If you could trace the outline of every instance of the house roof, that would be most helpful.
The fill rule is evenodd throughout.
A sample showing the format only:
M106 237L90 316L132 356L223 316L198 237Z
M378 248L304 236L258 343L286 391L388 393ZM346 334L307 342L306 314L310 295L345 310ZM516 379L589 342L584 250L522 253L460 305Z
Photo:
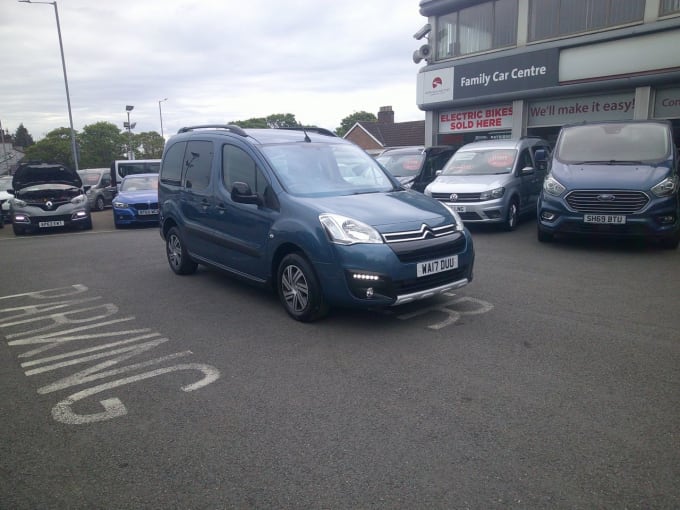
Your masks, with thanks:
M384 147L394 147L420 145L424 145L425 135L425 120L421 121L414 121L395 123L371 122L357 122L352 129L359 128L365 131L373 138Z

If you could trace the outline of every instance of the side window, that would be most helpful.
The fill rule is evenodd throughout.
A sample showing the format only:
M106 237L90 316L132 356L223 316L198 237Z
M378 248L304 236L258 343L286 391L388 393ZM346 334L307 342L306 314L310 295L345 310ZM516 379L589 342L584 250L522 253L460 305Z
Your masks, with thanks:
M109 187L111 184L111 180L110 175L105 174L105 175L102 176L100 186L103 188Z
M184 180L186 188L190 188L199 191L205 190L210 185L210 178L213 155L213 143L209 141L190 141L187 145L187 149L184 156L186 171Z
M518 169L520 172L523 168L528 167L534 167L532 160L531 154L529 149L524 149L520 154L518 160Z
M234 182L243 182L248 184L253 192L264 194L268 184L264 176L257 166L254 160L243 150L233 145L224 145L222 152L222 180L226 189L230 191Z
M173 145L167 150L163 159L160 174L160 181L166 183L180 185L181 181L181 176L183 165L183 158L186 146L186 142L178 142Z

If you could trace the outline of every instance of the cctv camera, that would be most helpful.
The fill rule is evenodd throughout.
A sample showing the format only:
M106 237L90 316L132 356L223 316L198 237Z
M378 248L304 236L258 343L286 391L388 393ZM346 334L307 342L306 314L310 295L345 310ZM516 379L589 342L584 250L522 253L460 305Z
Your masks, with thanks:
M423 38L429 34L431 30L431 26L429 23L424 25L421 29L416 32L413 36L416 40L419 40Z

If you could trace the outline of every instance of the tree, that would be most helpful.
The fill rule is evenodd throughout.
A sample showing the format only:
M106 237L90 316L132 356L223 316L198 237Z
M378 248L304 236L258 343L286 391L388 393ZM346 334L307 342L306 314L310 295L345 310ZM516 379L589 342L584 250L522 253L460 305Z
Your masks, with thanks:
M243 128L270 128L293 127L302 126L295 118L294 114L286 113L288 114L273 114L266 117L253 118L242 121L234 121L231 123Z
M158 133L154 131L150 131L133 135L133 148L136 159L159 159L162 157L165 141L163 137Z
M336 129L335 133L341 137L345 135L351 128L355 123L360 122L376 122L377 118L374 114L364 111L359 111L361 112L356 112L344 118L341 122L341 126Z
M116 125L112 123L104 121L85 126L82 132L78 137L80 149L79 167L84 168L94 168L109 167L114 159L120 159L124 151L123 145L125 141L122 133Z
M25 160L37 160L50 163L57 163L74 168L74 162L72 157L71 138L71 132L70 128L62 127L51 131L42 139L38 142L33 144L25 150Z
M32 137L28 132L28 130L24 126L22 122L17 129L14 138L14 144L19 147L28 147L34 144L34 141Z

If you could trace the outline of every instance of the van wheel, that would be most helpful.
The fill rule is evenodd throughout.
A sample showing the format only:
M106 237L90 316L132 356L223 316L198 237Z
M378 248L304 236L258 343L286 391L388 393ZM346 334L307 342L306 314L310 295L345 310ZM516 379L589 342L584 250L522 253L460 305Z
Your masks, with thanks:
M183 275L191 274L195 272L198 265L195 261L191 260L189 255L184 245L177 227L172 227L166 235L166 251L167 257L170 267L176 274Z
M279 266L277 274L277 286L279 297L287 313L293 318L302 322L311 322L325 316L328 312L328 308L323 299L319 282L310 263L302 255L291 253L283 258Z
M539 242L548 243L548 242L552 242L554 239L554 235L550 233L543 231L539 227L537 231L537 238Z
M519 211L517 201L513 199L510 203L507 210L505 220L503 226L504 230L508 231L512 231L516 229L518 221Z
M660 240L660 244L662 248L671 250L673 249L677 249L680 244L680 231L673 236L666 237Z
M102 196L101 195L97 197L95 204L95 209L98 211L103 211L105 206L104 200Z

